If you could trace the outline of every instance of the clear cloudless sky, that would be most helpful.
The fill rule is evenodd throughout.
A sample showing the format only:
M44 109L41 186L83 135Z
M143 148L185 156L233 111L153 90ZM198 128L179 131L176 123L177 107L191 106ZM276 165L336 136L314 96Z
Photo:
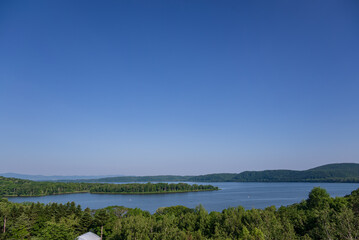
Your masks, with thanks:
M268 0L239 1L185 0L181 1L155 0L118 1L62 0L13 1L2 0L0 7L0 172L11 172L50 175L89 175L112 174L139 175L173 174L186 175L271 169L306 169L328 163L341 162L359 162L359 0L321 0L288 1Z

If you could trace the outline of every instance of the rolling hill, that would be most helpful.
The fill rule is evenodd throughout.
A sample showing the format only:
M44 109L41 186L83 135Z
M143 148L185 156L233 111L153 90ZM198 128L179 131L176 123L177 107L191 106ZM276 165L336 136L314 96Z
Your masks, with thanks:
M237 173L222 173L210 174L195 176L176 176L172 175L148 176L133 176L129 177L125 176L94 179L80 179L75 181L100 182L182 182L257 182L359 182L359 164L355 163L338 163L336 164L329 164L302 171L290 170L276 170L254 171L247 171L236 174Z

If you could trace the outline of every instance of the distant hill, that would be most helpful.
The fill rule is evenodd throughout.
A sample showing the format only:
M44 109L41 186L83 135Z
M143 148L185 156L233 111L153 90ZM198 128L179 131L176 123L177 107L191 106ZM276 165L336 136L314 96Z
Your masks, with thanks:
M175 176L171 175L155 176L134 176L130 177L126 176L101 178L97 179L80 179L75 181L102 182L181 182L179 181L186 182L359 182L359 164L355 163L339 163L337 164L329 164L302 171L288 170L276 170L254 171L247 171L240 173L223 173L194 176Z
M11 173L0 173L0 177L1 176L9 178L14 178L31 180L36 181L49 181L66 180L70 180L89 179L96 179L101 178L112 177L119 176L117 175L111 175L91 176L60 176L56 175L54 176L34 175L23 174Z

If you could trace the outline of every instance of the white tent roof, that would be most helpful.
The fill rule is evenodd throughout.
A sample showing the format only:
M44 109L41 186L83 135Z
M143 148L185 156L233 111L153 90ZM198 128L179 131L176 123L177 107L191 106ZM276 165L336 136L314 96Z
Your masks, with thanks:
M77 240L100 240L101 238L97 235L91 232L87 232L89 233L86 233L78 237Z

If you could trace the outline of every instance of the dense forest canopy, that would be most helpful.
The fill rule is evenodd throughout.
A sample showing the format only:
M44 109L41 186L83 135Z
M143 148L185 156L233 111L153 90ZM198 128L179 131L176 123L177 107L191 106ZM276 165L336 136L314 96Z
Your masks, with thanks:
M340 164L330 164L302 171L286 170L276 170L254 171L247 171L240 173L227 173L211 174L196 176L173 176L169 175L155 176L128 176L104 178L97 179L77 180L84 182L145 182L149 181L162 182L176 182L180 181L185 182L355 182L359 182L359 164L353 163L342 163Z
M193 209L182 206L177 206L160 208L152 215L146 211L117 206L108 207L103 209L91 210L87 208L84 210L73 202L65 204L50 203L46 205L39 203L12 203L4 199L0 199L0 239L65 240L73 240L77 236L89 231L100 235L103 226L103 240L138 239L219 239L272 240L303 239L307 240L314 239L359 239L359 189L344 197L331 198L325 189L315 188L309 194L308 199L296 204L281 207L277 210L274 206L263 209L257 209L245 210L242 206L225 209L221 212L207 212L201 205Z
M0 177L0 196L39 196L59 194L88 192L93 193L122 194L143 194L166 193L191 192L200 191L209 191L218 190L218 188L211 185L203 185L180 183L175 184L173 183L148 183L144 184L136 183L123 184L83 183L46 182L35 182L35 181L11 178Z

